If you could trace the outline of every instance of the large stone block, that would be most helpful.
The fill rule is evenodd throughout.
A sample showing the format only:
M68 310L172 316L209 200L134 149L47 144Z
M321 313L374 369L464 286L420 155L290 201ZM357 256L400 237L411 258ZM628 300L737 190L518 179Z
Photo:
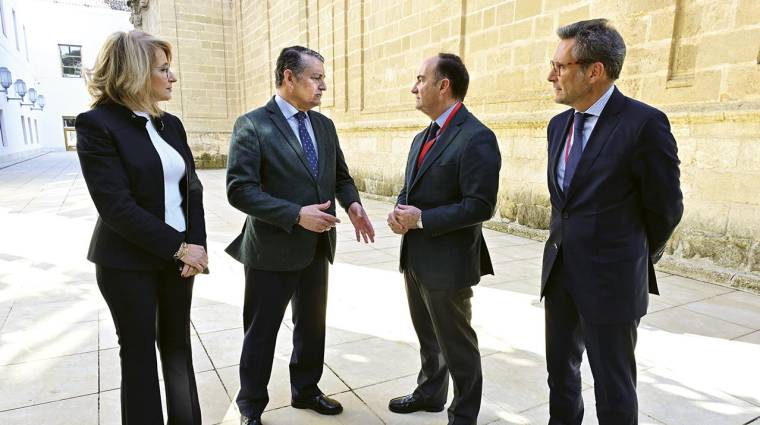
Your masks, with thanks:
M550 13L558 9L573 7L574 6L586 4L588 2L576 0L544 0L543 11L545 13Z
M701 38L698 47L699 52L696 64L697 68L707 68L717 66L724 66L732 64L756 64L757 56L757 50L760 45L760 28L729 31L725 31L715 34L706 35Z
M740 149L738 164L738 168L745 171L756 171L760 170L760 137L755 137L749 138L743 138Z
M732 66L725 70L724 84L720 94L720 100L725 101L760 100L760 55L758 58L758 63L750 63ZM756 48L760 49L760 45Z
M540 1L530 0L515 0L515 20L517 21L528 18L531 18L541 13L542 4Z
M760 189L756 189L753 193L747 194L754 197L754 199L759 200L754 203L742 204L735 204L731 205L728 217L726 230L728 234L743 238L751 239L760 243L760 223L757 219L757 215L760 210ZM760 266L760 257L754 257L758 266ZM755 179L756 181L760 176L756 176Z
M532 21L526 20L519 22L515 22L498 28L499 35L498 42L500 44L507 44L522 41L529 40L532 34L532 29L533 25Z
M564 10L559 13L559 26L567 25L578 21L590 19L591 18L591 14L589 5L582 5L574 9Z
M696 159L698 168L709 169L714 169L718 170L735 168L737 164L740 149L741 141L733 139L717 138L711 138L707 139L700 139L697 146ZM714 125L717 127L725 130L726 125Z
M496 18L495 25L500 26L508 24L514 22L515 12L515 2L502 2L496 6Z
M697 74L690 78L688 85L678 86L669 86L668 82L665 74L642 77L642 101L656 105L691 104L697 106L705 102L714 102L718 101L719 97L722 74L718 69L714 71L704 71Z
M738 3L736 11L736 26L742 26L749 25L756 26L760 18L760 3L756 0L738 0Z
M653 41L666 40L670 42L673 36L674 24L675 26L673 8L675 7L671 7L664 10L659 11L650 15L650 24L648 32L647 41Z

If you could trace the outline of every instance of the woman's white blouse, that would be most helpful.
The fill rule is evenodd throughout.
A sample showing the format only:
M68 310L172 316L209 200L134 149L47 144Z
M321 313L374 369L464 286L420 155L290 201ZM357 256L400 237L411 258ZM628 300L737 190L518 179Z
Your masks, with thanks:
M160 158L163 170L164 182L165 222L177 231L184 232L186 228L184 213L182 207L182 197L180 191L179 183L185 174L185 163L180 154L159 135L152 122L148 113L142 112L135 112L135 114L147 119L146 128L152 143Z

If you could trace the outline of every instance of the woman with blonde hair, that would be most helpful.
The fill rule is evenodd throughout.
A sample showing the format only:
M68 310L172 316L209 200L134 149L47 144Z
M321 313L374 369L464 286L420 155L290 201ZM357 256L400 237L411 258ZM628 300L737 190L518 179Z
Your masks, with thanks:
M193 158L182 123L178 118L161 110L157 102L170 100L172 84L178 80L170 69L171 46L166 42L141 31L116 32L108 37L88 78L88 89L93 98L92 109L79 115L76 120L77 149L84 179L99 215L91 240L88 257L96 266L96 280L114 321L120 344L122 425L164 425L155 351L157 342L161 357L169 425L201 424L201 416L192 362L189 319L194 275L206 271L208 262L201 185L195 173Z

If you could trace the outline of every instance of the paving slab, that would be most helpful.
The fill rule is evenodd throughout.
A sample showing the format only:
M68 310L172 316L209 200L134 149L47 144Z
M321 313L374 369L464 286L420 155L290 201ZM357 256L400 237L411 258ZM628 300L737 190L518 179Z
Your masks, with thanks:
M757 295L738 291L734 291L704 300L688 304L683 308L702 314L753 329L760 329L760 299Z
M111 317L94 281L94 267L85 257L96 215L73 153L51 153L0 171L0 221L4 242L0 247L0 424L120 424L118 344ZM263 418L267 424L389 424L440 425L446 422L446 412L397 415L387 410L388 399L413 391L419 366L418 344L409 316L403 279L398 270L399 237L388 230L385 220L393 205L367 198L363 201L378 234L374 245L358 243L344 211L339 212L337 257L330 271L325 369L319 387L345 405L343 415L325 417L290 407L289 360L292 349L292 324L288 311L280 328L270 386L271 402ZM640 420L641 425L744 424L760 416L760 368L753 367L760 356L760 296L657 271L662 296L650 298L650 313L641 322L638 345ZM546 424L548 417L543 328L543 306L538 297L543 243L486 229L484 233L497 274L485 277L473 291L473 324L479 335L484 374L484 392L479 424ZM196 278L191 316L194 365L205 424L238 424L238 414L234 399L239 387L238 366L242 344L243 267L224 253L224 248L240 232L245 216L227 204L224 188L225 170L201 170L212 274ZM584 424L596 424L593 393L593 377L584 358L582 372L586 417Z
M14 409L98 393L98 366L97 353L85 353L11 365L0 366L0 412L10 409Z
M0 365L17 364L36 360L49 359L75 354L98 351L98 321L78 323L54 322L49 323L45 326L35 326L25 330L18 329L5 331L0 333Z
M4 425L30 425L34 424L55 425L99 425L98 408L98 393L86 396L78 397L34 405L17 409L0 412L0 422Z

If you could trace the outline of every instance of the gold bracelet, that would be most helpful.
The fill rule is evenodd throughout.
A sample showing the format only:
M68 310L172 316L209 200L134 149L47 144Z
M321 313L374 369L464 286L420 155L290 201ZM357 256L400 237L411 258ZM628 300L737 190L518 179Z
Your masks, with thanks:
M188 253L189 249L186 243L186 242L183 241L180 246L177 252L173 255L174 259L179 260L183 257Z

